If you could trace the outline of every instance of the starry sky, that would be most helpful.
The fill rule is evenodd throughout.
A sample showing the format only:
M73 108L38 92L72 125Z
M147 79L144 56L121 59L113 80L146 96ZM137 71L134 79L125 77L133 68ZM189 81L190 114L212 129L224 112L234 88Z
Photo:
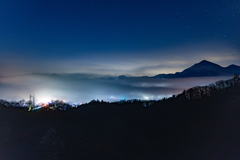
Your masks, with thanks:
M74 0L70 1L56 0L47 1L45 0L0 0L0 76L13 75L29 73L79 73L92 75L111 76L125 75L132 76L151 76L162 73L173 73L178 72L204 59L226 66L233 64L240 65L240 1L236 0L204 0L200 1L194 0L98 0Z

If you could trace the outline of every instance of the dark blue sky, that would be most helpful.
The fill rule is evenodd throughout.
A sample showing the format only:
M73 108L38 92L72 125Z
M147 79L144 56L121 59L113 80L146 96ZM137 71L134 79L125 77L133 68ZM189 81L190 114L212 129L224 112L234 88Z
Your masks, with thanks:
M232 64L240 65L240 1L236 0L208 0L196 1L184 0L180 1L176 0L131 0L81 0L71 1L53 0L49 1L39 0L0 0L0 57L2 61L0 64L0 75L8 75L34 72L61 73L80 73L108 75L117 75L121 74L132 75L154 75L160 73L176 72L202 60L206 59L224 66Z

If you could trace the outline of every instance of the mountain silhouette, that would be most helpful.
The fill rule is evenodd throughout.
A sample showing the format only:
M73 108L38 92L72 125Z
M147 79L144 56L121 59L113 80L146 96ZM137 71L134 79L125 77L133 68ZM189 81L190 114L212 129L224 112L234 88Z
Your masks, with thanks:
M240 74L240 66L234 65L233 64L227 67L223 67L217 64L210 62L206 60L204 60L200 62L195 64L192 66L186 69L181 72L177 72L174 74L160 74L153 77L156 78L173 78L190 77L202 77L221 76L231 76L234 74Z

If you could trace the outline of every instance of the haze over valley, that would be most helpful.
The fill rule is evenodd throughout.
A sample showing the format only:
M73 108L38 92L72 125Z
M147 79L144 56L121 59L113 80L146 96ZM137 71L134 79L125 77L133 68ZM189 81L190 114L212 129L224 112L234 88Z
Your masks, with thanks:
M213 83L219 80L224 80L232 78L234 72L239 73L239 68L237 65L234 69L227 72L223 72L224 68L222 68L216 64L206 61L202 61L179 73L175 74L174 78L172 73L170 78L158 78L164 75L158 75L151 77L128 77L124 76L112 77L101 77L98 75L72 74L38 74L40 73L12 76L0 77L0 95L1 99L10 100L10 101L23 99L28 100L30 94L34 94L36 98L36 103L43 102L47 103L53 100L63 100L72 103L87 103L94 99L102 100L112 102L116 101L133 99L148 100L157 100L181 93L182 91L195 86L201 86ZM177 75L183 74L185 75L182 77ZM163 76L168 77L168 73Z

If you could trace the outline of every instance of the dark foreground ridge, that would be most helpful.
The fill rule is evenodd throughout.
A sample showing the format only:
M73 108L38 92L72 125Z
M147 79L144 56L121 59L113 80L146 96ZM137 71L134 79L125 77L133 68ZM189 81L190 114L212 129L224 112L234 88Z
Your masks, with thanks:
M8 160L45 159L151 159L174 159L178 160L207 159L238 159L240 156L240 141L239 137L240 133L240 84L238 79L234 84L217 91L211 92L211 96L202 96L199 100L198 98L188 99L184 93L180 95L154 102L150 107L143 107L142 102L136 101L117 103L109 103L94 101L76 109L72 109L66 112L28 112L24 109L0 107L0 159Z
M186 91L183 92L183 93L187 99L200 99L205 96L211 96L211 95L216 93L219 92L226 90L226 89L234 86L238 84L240 81L239 75L235 74L233 78L228 80L221 80L206 86L199 86L191 88Z

